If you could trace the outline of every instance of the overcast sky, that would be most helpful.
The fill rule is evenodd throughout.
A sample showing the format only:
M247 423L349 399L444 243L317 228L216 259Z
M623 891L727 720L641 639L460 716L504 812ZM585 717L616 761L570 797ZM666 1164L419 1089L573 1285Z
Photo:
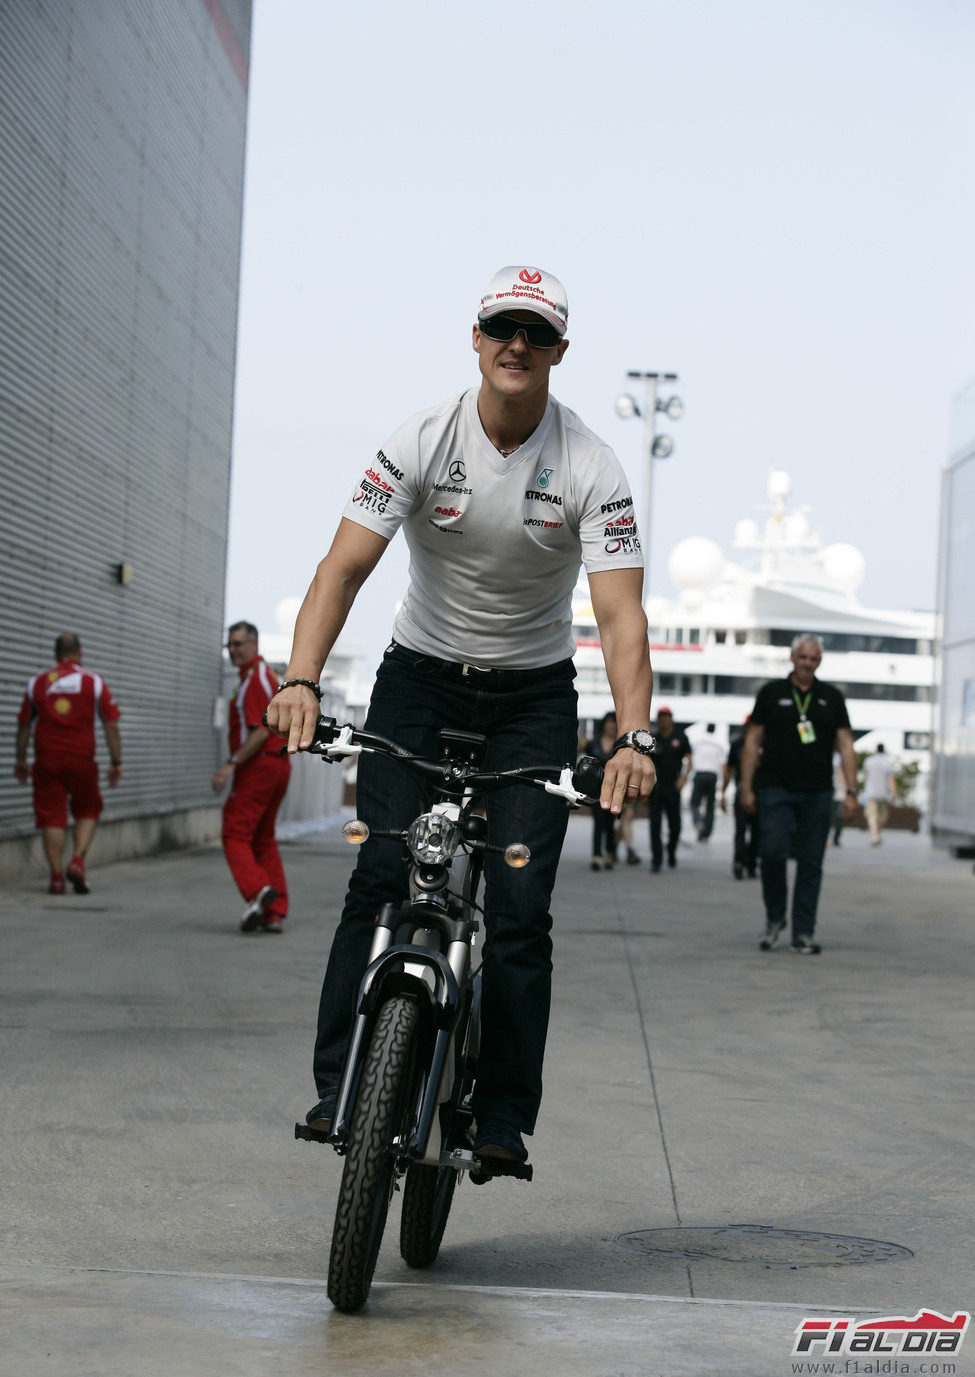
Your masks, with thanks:
M975 375L975 7L966 0L822 0L811 6L772 0L507 0L405 4L400 0L254 0L227 614L272 630L279 601L303 594L364 465L400 421L477 380L469 332L482 287L500 265L524 261L552 270L568 287L571 347L553 378L553 392L617 450L642 502L641 424L618 420L612 407L630 369L676 371L686 415L673 425L674 456L655 467L650 590L671 593L665 558L684 536L708 535L727 549L737 519L760 514L770 464L786 469L824 542L850 541L867 557L861 600L874 606L934 607L940 470L948 455L951 396ZM406 548L399 534L361 597L346 632L378 658L406 578Z

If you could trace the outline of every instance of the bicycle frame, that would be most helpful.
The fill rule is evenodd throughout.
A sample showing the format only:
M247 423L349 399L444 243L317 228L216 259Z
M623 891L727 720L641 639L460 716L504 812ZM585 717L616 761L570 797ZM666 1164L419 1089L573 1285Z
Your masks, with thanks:
M368 964L359 988L353 1024L330 1132L326 1135L296 1124L297 1137L327 1142L341 1154L345 1151L362 1068L379 1010L390 996L406 994L416 1002L420 1015L422 1050L416 1065L416 1095L409 1130L395 1147L396 1170L401 1172L414 1163L474 1171L479 1162L466 1147L444 1141L441 1108L452 1107L453 1115L465 1115L460 1093L470 1040L477 1041L479 984L471 963L477 924L476 892L486 845L486 824L473 810L481 792L521 782L557 794L571 805L596 802L576 787L572 766L542 767L496 773L479 773L485 738L447 730L441 734L439 762L414 757L393 742L320 717L313 747L327 760L338 760L369 751L385 755L432 788L431 806L404 833L379 833L399 837L410 856L410 898L403 904L385 903L378 916ZM455 843L427 862L407 843L417 825L425 822L448 833ZM530 1179L531 1166L506 1162L493 1170ZM559 774L558 782L536 777L541 770ZM363 840L369 830L351 823L344 831L358 827L357 839ZM509 864L526 864L527 847ZM596 775L583 773L581 781L591 788Z

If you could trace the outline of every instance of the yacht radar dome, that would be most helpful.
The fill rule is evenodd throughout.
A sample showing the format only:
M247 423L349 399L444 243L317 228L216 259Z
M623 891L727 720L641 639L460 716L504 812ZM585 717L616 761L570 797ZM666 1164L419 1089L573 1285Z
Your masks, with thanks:
M852 596L862 583L865 575L866 562L861 550L847 543L835 543L824 549L821 554L823 568L830 581L848 595Z
M680 589L682 594L702 595L717 583L723 572L725 564L725 555L717 542L705 537L691 537L680 542L673 548L668 559L668 571L673 582Z
M785 502L791 494L792 488L790 476L785 471L778 469L772 469L769 474L767 488L768 499L773 502Z

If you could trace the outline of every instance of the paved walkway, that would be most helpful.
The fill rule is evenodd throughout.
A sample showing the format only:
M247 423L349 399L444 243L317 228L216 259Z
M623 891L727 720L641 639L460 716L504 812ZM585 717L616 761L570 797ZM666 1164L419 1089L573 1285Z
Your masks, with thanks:
M369 1307L356 1318L332 1312L323 1285L340 1162L327 1150L292 1140L291 1125L311 1101L310 1047L322 967L352 853L334 832L286 846L294 912L283 938L237 933L238 905L218 848L176 853L94 871L91 896L52 898L23 882L0 898L3 941L0 1067L4 1202L0 1249L4 1326L0 1371L9 1377L240 1374L506 1374L543 1365L555 1376L699 1377L706 1373L773 1377L794 1372L793 1333L805 1317L893 1318L970 1309L975 1281L971 1171L975 1134L971 1087L975 887L971 867L932 849L924 837L889 833L881 849L849 830L827 859L817 958L761 953L758 883L732 880L727 819L708 845L683 844L677 870L652 877L646 865L595 874L588 869L588 820L573 818L556 902L556 990L542 1115L532 1146L536 1181L459 1188L441 1256L429 1273L412 1272L397 1257L395 1203ZM936 1372L930 1355L871 1370L861 1352L836 1372ZM975 1335L939 1370L975 1374Z

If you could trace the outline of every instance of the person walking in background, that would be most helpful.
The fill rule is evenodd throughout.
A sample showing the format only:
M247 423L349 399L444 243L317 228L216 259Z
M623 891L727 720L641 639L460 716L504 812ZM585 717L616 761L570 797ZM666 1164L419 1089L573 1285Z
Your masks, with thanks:
M726 811L726 793L729 783L734 783L735 793L733 808L735 829L732 873L739 881L747 872L748 878L755 878L757 873L758 851L758 820L756 812L746 812L741 803L740 772L744 739L743 735L736 738L731 744L723 770L720 806L722 811ZM750 718L745 718L746 729Z
M881 844L881 832L887 820L889 807L896 799L896 766L886 753L884 743L879 743L875 754L866 758L863 763L865 811L873 848Z
M841 754L847 782L845 809L848 820L855 808L857 767L847 708L841 690L815 677L822 658L822 638L808 632L794 637L791 650L792 671L786 679L768 682L760 689L747 727L741 766L741 799L746 812L758 809L762 888L767 927L759 943L761 951L772 950L785 926L787 902L787 860L793 845L797 862L792 905L792 950L801 955L819 954L821 946L813 940L822 874L822 864L830 823L833 796L832 757L835 749Z
M593 832L591 870L612 869L615 859L615 842L616 816L608 810L595 807L592 811ZM597 725L593 738L586 743L585 753L600 762L603 767L612 755L618 735L617 718L615 712L607 712Z
M846 776L840 752L834 752L832 761L834 792L831 820L832 842L833 846L840 846L840 839L844 826L844 809L847 785Z
M657 713L655 763L658 781L649 801L649 821L652 874L660 871L663 858L662 820L666 815L668 826L667 853L668 864L672 869L677 865L676 853L681 830L681 792L692 768L693 760L691 745L683 731L675 727L671 710L662 706Z
M34 729L33 797L36 824L42 833L44 850L50 868L49 893L64 894L66 878L77 894L89 893L84 861L103 808L96 754L95 717L101 720L110 759L107 781L114 788L121 778L122 762L119 709L101 675L83 668L81 645L77 634L65 632L55 642L56 666L30 679L18 716L14 775L22 785L28 780L27 752L31 733ZM73 820L73 855L66 871L62 871L69 805Z
M281 933L288 908L286 879L275 835L276 817L288 786L291 766L278 738L263 725L263 713L280 686L277 677L258 652L258 630L253 624L242 620L229 627L227 650L232 663L238 669L240 684L230 706L228 759L215 772L211 785L217 794L232 785L223 807L222 840L226 860L246 905L240 926L242 932Z
M622 844L626 851L626 863L631 866L640 864L640 858L633 846L633 818L636 805L625 800L619 819L616 839L617 845Z
M727 752L722 744L715 736L715 725L708 722L705 735L693 742L694 775L690 805L692 818L697 834L698 841L707 841L712 833L718 777L727 759Z

